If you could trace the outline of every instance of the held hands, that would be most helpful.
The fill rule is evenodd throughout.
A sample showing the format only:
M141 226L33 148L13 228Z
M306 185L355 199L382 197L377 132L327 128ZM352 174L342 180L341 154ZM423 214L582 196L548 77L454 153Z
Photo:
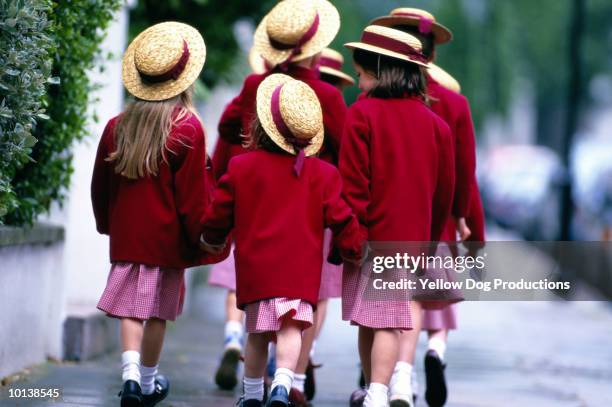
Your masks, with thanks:
M213 255L218 255L222 253L225 248L226 244L227 246L227 241L221 244L217 245L210 244L205 241L204 238L203 233L200 237L199 246L200 250L201 250Z
M456 228L459 235L460 241L464 241L468 239L471 235L471 231L467 225L465 217L461 217L456 219Z

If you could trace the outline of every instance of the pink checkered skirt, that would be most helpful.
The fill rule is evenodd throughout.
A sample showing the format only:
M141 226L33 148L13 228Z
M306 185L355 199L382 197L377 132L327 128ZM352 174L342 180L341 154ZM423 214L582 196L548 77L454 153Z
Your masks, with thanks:
M98 303L97 308L105 312L111 317L122 318L132 318L142 320L147 320L151 318L174 321L182 312L185 292L184 270L164 269L137 264L127 263L114 263L111 268L106 287Z
M354 325L377 329L395 329L408 330L413 328L410 309L410 301L406 289L392 292L387 290L374 290L373 288L371 276L353 265L345 264L342 277L342 318ZM398 280L404 276L398 271L396 276L392 276L393 280Z
M321 284L319 294L319 300L323 300L333 298L340 298L342 294L342 266L332 264L327 262L327 258L330 250L330 246L333 236L331 229L325 229L324 235L323 258L323 263L321 279Z
M236 291L236 278L234 254L234 246L232 245L229 256L223 261L212 266L208 280L209 285L225 288L231 291Z
M453 330L457 329L457 304L452 304L441 309L424 310L422 326L422 330Z
M298 321L302 323L302 329L306 329L312 325L313 321L313 309L312 305L305 301L298 299L290 299L282 297L280 298L274 298L253 303L247 305L245 310L246 318L246 331L250 333L276 332L280 330L283 321L288 318Z

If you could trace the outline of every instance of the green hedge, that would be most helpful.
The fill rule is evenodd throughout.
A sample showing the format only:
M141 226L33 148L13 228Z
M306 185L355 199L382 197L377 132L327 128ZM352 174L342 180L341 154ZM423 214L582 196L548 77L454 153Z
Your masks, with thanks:
M51 33L50 22L47 17L51 9L51 0L30 0L18 1L0 0L0 221L7 212L18 209L18 201L10 181L19 169L30 160L30 153L37 140L32 134L38 120L46 118L44 111L46 84L50 77L52 62L51 56L54 49Z
M52 55L52 66L51 77L60 79L58 83L49 87L46 100L48 120L41 121L32 134L38 141L32 148L30 161L17 171L11 181L14 197L4 218L4 223L16 225L31 224L39 214L48 211L54 201L62 202L65 197L72 171L72 155L70 149L74 142L82 139L88 135L86 125L89 117L88 110L94 85L89 82L87 72L95 66L101 57L99 49L106 28L112 18L113 12L121 6L122 0L92 0L64 1L60 0L52 2L52 11L47 14L52 26L52 39L56 47ZM40 1L8 1L14 4L32 3L40 6L49 2ZM36 17L43 20L48 9L40 12ZM0 45L3 53L4 45ZM28 138L29 143L34 139Z

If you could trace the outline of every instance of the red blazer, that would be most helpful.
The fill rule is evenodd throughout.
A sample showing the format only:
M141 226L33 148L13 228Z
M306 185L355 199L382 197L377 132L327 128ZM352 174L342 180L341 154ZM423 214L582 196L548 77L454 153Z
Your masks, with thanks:
M325 132L324 144L319 154L320 158L331 163L337 163L338 152L347 108L341 93L333 86L319 79L319 75L316 71L299 66L291 65L288 71L284 72L276 70L265 74L253 74L248 76L239 95L232 100L223 113L218 127L219 137L213 156L213 168L217 179L226 172L229 160L234 156L246 152L240 145L243 140L241 134L249 134L251 123L255 114L255 108L256 92L259 85L270 73L284 73L309 85L316 93L323 109L323 116Z
M227 173L220 180L204 219L203 236L208 243L217 244L224 242L231 230L235 243L235 255L238 305L241 309L251 302L278 297L301 299L313 304L317 303L321 277L324 228L329 227L333 231L335 244L346 258L359 258L362 241L357 220L346 203L341 197L341 178L335 167L315 157L306 158L301 174L298 179L293 170L295 157L287 154L256 150L231 159Z
M168 152L168 163L161 162L157 176L148 176L134 181L115 173L113 164L104 160L115 150L114 129L118 117L109 120L100 141L93 172L91 188L92 204L98 232L110 236L110 262L127 262L179 269L207 262L198 247L201 226L200 222L212 192L212 176L206 162L205 137L201 124L195 116L191 116L184 122L172 130L167 142Z
M452 139L448 125L436 115L418 98L386 99L367 97L358 101L349 108L340 153L339 167L344 183L343 195L357 216L370 241L435 241L439 239L450 212L454 187L455 172Z
M476 162L476 149L474 131L469 104L464 96L443 87L429 76L428 81L428 94L432 98L431 109L449 125L454 141L456 182L452 210L452 215L456 217L467 217L468 214L473 182L475 178Z

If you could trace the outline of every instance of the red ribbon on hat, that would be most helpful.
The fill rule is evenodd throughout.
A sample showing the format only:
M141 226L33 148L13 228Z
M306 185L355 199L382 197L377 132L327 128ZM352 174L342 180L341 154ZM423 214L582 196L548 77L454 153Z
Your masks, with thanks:
M366 31L362 35L361 42L370 45L386 49L387 50L399 53L419 62L427 63L427 59L422 53L405 42L382 35Z
M176 80L183 72L189 59L190 54L187 42L183 39L183 49L182 54L180 58L176 64L169 70L161 74L157 75L151 75L145 74L139 71L139 75L144 82L151 83L158 83L167 81L171 79Z
M325 57L321 57L319 61L319 65L327 67L338 70L341 70L342 66L342 62L338 60L331 58Z
M294 168L297 176L299 177L304 164L305 156L304 148L310 145L310 140L302 139L295 137L283 119L280 108L280 95L283 85L283 83L275 88L272 94L271 101L271 110L273 121L278 131L285 139L298 152Z
M431 33L432 26L435 21L432 18L415 13L407 12L398 12L391 15L396 16L415 17L419 19L419 24L418 28L420 33L427 34Z
M295 56L301 54L303 45L313 38L316 33L317 33L320 22L319 14L317 12L313 21L313 22L309 28L299 40L296 44L292 45L282 43L271 38L269 38L270 43L272 47L278 50L287 50L291 49L291 53L289 55L286 60L279 64L280 68L284 71L286 71L291 60Z

